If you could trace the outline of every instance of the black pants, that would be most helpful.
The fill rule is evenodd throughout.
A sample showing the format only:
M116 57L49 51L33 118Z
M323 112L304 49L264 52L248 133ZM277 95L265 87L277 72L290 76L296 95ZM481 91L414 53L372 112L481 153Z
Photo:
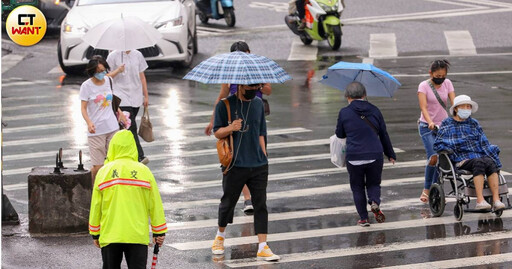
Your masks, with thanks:
M305 1L303 0L297 0L296 2L296 6L298 13L300 19L304 19L305 17Z
M263 165L263 166L251 168L233 167L227 174L223 176L223 180L222 184L223 190L223 195L219 206L218 221L218 225L221 227L226 227L228 222L232 222L232 213L239 199L243 186L247 185L251 194L251 199L254 209L254 225L256 234L268 234L268 213L266 205L266 191L268 180L268 165Z
M148 252L148 245L136 244L112 243L100 249L101 251L103 263L103 269L117 269L121 268L121 264L123 257L123 252L129 269L144 269L146 268Z
M465 161L459 168L463 170L471 171L473 175L473 176L477 176L482 175L489 176L499 171L493 159L487 156L483 156L485 157L470 159Z
M347 170L349 174L350 186L353 193L353 197L356 208L361 220L368 219L367 203L370 204L374 202L380 205L381 199L381 178L383 166L383 159L380 159L368 164L354 166L347 161Z
M123 106L119 108L123 111L126 111L130 113L130 115L131 125L129 129L132 133L135 139L136 144L138 152L138 156L139 160L137 161L141 161L144 156L144 152L140 144L139 137L137 133L137 128L136 117L138 113L139 109L138 107L127 107Z

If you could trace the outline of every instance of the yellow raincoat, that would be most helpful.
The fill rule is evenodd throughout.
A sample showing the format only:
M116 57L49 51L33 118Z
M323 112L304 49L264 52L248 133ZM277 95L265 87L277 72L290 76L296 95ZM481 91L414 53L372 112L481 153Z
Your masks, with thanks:
M89 221L89 231L92 236L99 236L99 246L103 247L111 243L131 243L149 245L149 236L148 217L151 221L151 227L153 234L164 234L168 232L162 203L158 188L153 175L147 166L138 162L138 154L134 138L131 132L127 130L116 132L110 142L105 164L98 172L96 177L92 196Z

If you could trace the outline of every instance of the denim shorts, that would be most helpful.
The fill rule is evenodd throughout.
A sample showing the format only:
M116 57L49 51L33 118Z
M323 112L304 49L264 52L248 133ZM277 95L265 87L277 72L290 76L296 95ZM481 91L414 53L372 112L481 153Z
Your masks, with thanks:
M428 124L424 122L420 121L419 122L418 127L418 131L424 145L427 156L427 159L430 159L431 156L436 155L438 153L434 151L433 147L436 135L437 135L437 131L431 130L428 128Z

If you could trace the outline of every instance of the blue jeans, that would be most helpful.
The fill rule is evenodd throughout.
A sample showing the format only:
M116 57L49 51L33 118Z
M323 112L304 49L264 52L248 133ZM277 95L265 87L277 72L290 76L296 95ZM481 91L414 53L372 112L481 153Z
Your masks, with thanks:
M425 176L424 189L430 189L432 184L438 176L438 173L435 165L429 165L430 159L432 156L437 155L433 148L434 141L436 136L437 132L429 129L428 124L420 121L418 127L418 131L424 145L427 157L427 161L425 171Z
M380 206L381 200L381 178L383 166L383 159L380 159L368 164L354 166L348 162L346 164L349 175L350 185L353 195L353 197L356 208L361 220L368 219L367 204L374 202Z

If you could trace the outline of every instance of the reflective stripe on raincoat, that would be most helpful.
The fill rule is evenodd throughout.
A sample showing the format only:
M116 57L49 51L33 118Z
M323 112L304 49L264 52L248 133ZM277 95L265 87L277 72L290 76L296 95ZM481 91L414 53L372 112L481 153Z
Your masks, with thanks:
M89 231L91 235L100 235L99 240L100 246L103 247L111 243L131 243L149 245L149 234L148 219L150 219L153 234L163 234L167 232L167 227L162 203L158 188L153 175L147 166L138 162L138 154L134 138L130 131L124 130L116 133L110 142L105 164L97 173L92 196L89 221Z

